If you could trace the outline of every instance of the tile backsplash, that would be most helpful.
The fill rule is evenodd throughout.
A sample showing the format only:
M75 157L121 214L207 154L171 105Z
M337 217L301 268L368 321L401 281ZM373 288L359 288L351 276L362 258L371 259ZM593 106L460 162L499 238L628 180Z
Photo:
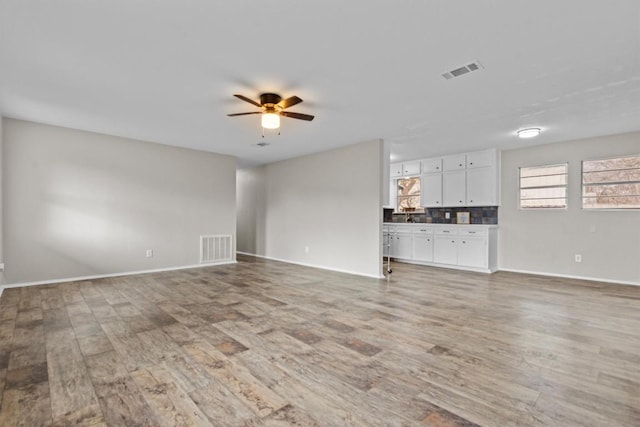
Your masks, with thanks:
M448 208L425 208L425 213L393 213L393 209L384 209L383 215L384 217L384 222L394 222L403 223L407 222L426 223L432 223L455 224L458 212L470 212L470 224L498 224L498 206L487 206L485 207L470 207ZM450 219L445 219L446 212L450 212Z

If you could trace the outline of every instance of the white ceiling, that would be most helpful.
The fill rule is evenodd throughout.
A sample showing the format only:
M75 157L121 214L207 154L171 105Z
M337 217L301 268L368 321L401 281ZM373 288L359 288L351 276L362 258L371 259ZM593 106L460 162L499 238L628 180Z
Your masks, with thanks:
M261 164L377 138L392 142L393 159L400 160L492 147L504 148L640 130L640 0L469 0L465 1L373 0L323 1L275 0L191 1L146 0L0 0L0 112L6 116L238 156L241 166ZM284 118L280 136L267 134L268 147L256 147L260 139L259 116L227 117L228 113L251 111L254 107L231 96L237 92L256 99L261 92L275 92L287 97L296 94L306 101L290 110L317 116L313 123ZM485 69L447 81L440 74L478 59ZM532 141L516 140L515 129L532 126L541 127L544 134Z

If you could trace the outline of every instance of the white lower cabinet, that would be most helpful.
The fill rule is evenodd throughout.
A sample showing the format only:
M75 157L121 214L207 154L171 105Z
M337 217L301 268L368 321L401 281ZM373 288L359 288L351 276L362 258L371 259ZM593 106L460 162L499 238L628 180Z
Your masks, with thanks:
M402 224L397 226L390 224L383 236L383 253L387 255L387 242L390 242L390 256L403 261L452 268L466 269L484 272L493 272L497 270L497 226L470 225L410 224Z
M458 263L465 266L481 268L487 268L488 259L487 254L488 244L487 237L469 237L465 236L459 238L458 251Z
M393 257L403 259L412 259L412 235L407 233L396 233L395 240L392 244Z
M458 265L458 240L457 236L445 235L438 235L435 237L434 258L434 262L444 264Z
M413 241L413 259L418 261L429 262L433 262L433 247L434 249L433 237L432 235L414 234Z

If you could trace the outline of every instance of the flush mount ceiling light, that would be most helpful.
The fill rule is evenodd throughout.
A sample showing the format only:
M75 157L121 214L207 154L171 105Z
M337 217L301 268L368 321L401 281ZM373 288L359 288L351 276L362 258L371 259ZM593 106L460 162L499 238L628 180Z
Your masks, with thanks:
M537 136L541 133L541 129L539 128L529 128L525 129L517 130L517 134L519 138L532 138Z

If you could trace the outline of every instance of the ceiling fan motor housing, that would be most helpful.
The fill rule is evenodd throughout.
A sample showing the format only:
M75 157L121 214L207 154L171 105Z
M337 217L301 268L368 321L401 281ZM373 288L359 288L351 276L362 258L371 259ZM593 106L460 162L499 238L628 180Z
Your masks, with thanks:
M282 100L281 96L278 95L273 93L264 93L260 95L260 101L261 105L270 104L277 104Z

